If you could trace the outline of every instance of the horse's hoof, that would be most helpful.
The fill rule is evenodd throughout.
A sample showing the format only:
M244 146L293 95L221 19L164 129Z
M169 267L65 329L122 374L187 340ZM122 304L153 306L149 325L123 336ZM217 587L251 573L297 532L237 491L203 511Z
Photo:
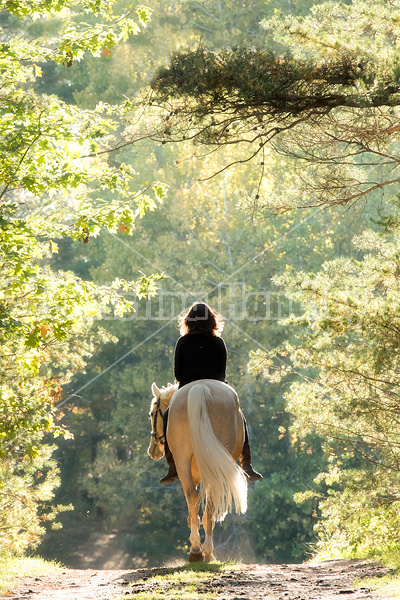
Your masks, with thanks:
M204 562L216 562L216 560L215 556L211 553L206 553L204 558Z
M203 562L204 560L204 554L201 549L197 551L190 551L189 556L189 561L190 563L195 562Z

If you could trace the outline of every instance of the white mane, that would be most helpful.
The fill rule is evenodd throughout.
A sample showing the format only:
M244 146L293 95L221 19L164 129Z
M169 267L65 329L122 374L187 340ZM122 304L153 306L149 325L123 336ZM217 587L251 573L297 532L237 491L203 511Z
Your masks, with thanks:
M177 390L178 388L178 384L172 384L168 383L166 387L161 388L160 393L160 398L163 403L169 404L170 401L173 395Z

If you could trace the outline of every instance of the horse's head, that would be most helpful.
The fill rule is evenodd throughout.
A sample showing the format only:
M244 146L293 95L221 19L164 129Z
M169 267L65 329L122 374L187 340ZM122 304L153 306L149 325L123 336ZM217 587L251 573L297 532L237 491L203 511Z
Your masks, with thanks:
M150 409L150 417L152 428L150 443L148 449L148 453L151 458L155 460L160 460L164 455L164 445L165 443L163 427L163 415L170 402L171 399L178 386L170 384L165 388L159 389L155 383L152 383L152 389L153 397Z

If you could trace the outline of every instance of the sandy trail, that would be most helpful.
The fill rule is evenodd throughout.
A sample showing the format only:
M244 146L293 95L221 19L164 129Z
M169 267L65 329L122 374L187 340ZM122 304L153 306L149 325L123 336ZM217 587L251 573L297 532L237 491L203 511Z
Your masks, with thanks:
M382 600L389 598L363 584L357 585L354 581L367 577L384 575L385 570L379 566L363 561L340 560L311 564L299 564L263 565L257 564L243 565L237 570L215 573L207 583L200 584L197 597L201 600L203 594L217 591L219 600L357 600L365 599ZM152 581L152 577L180 570L180 567L129 570L79 570L67 569L52 575L22 578L17 581L12 591L4 597L14 600L102 600L111 600L126 595L136 595L142 592L157 592L158 584Z

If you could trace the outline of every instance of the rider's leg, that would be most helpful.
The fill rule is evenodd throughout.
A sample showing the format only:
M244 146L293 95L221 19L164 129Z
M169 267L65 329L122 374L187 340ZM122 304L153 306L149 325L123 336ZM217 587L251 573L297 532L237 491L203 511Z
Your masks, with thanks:
M178 476L175 464L174 459L168 445L166 437L166 433L168 420L168 407L163 416L163 422L165 445L165 456L169 466L169 470L166 476L165 476L160 480L160 484L165 484L173 482Z
M245 433L245 438L243 447L242 452L239 458L240 465L245 473L249 480L254 481L262 480L263 476L254 470L251 464L251 453L247 425L246 421L243 414L244 429Z

